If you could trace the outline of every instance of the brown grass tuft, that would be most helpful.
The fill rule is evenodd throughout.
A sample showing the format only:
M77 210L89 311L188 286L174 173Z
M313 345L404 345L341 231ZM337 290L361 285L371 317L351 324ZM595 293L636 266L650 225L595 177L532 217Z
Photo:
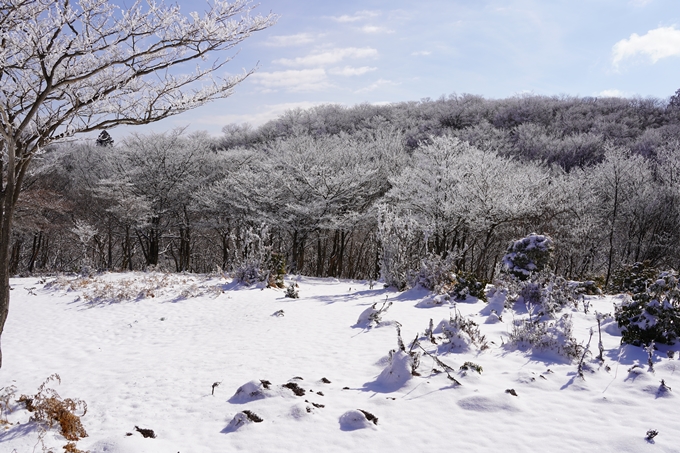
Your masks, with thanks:
M33 413L30 420L46 426L49 430L58 423L61 433L68 441L75 441L88 436L82 424L80 418L86 414L87 410L87 405L84 401L76 399L62 399L54 389L48 387L48 384L53 381L61 383L59 375L55 373L47 378L40 386L37 393L31 397L22 394L17 402L23 403L28 411ZM67 452L77 453L75 444ZM76 415L81 410L82 414Z

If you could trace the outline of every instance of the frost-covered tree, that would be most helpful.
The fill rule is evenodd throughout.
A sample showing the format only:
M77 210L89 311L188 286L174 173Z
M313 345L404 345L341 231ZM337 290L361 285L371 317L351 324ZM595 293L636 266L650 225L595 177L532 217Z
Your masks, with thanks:
M0 190L0 336L8 314L9 304L9 253L12 219L23 181L33 157L51 143L77 133L104 129L123 124L132 125L150 123L201 105L208 101L229 96L235 86L253 71L222 79L211 77L231 59L217 52L229 50L255 32L271 26L276 21L276 15L250 16L252 8L247 0L212 1L204 14L181 15L179 6L137 1L125 10L105 0L10 0L3 3L0 12L0 154L2 180ZM173 70L190 61L200 63L194 72ZM201 67L202 59L210 62Z
M630 236L628 232L635 228L636 216L648 217L639 210L644 208L647 199L652 200L655 196L654 191L650 192L647 186L652 183L651 173L648 162L638 155L631 155L629 151L619 148L609 147L602 162L590 172L590 184L593 184L597 199L594 207L595 213L602 225L607 237L603 238L606 249L606 265L605 286L609 284L613 269L624 259Z
M462 239L465 224L466 200L460 197L464 174L462 162L473 150L469 144L452 137L434 138L431 143L421 147L414 151L411 163L402 172L391 179L392 188L388 194L388 199L397 206L403 215L407 213L414 217L427 241L428 251L440 256L445 257L457 248Z
M316 138L306 133L273 142L269 146L251 151L229 152L234 155L238 171L229 171L223 180L204 191L202 199L207 204L253 226L266 224L283 237L280 251L286 253L290 272L302 272L305 266L311 267L305 251L313 245L316 249L315 275L339 275L343 273L343 259L348 244L355 230L368 221L374 222L375 216L368 210L388 188L388 177L402 150L400 133L387 133L376 133L359 139L343 134Z

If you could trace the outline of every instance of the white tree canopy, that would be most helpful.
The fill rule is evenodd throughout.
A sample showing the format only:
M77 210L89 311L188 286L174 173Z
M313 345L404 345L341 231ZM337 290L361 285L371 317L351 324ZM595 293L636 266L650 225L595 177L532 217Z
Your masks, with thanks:
M0 132L6 141L16 141L21 137L27 137L26 146L44 146L47 142L76 133L125 124L143 124L191 109L213 99L229 96L233 88L253 71L223 79L211 76L232 58L215 52L231 49L254 32L271 26L276 19L276 15L250 16L252 8L247 0L222 1L215 0L206 14L191 13L190 18L181 14L178 6L167 6L162 3L136 1L129 9L122 9L105 0L81 0L75 4L67 0L6 0L0 12ZM182 68L182 75L175 75L170 69L195 60L207 61L192 71Z

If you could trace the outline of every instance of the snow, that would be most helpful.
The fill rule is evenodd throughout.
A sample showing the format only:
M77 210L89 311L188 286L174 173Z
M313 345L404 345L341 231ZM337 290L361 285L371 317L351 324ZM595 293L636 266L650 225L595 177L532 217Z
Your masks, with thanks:
M641 348L620 344L620 332L609 318L603 324L604 364L596 361L598 336L596 313L610 313L620 298L591 296L589 314L571 308L557 314L571 314L574 336L585 346L591 327L595 331L583 378L578 377L577 366L553 354L507 347L507 339L513 323L529 315L503 307L496 293L488 306L484 302L421 304L432 295L421 289L403 292L370 286L368 282L297 277L300 299L284 298L284 291L239 285L223 277L131 273L102 275L91 279L55 284L34 278L12 279L12 301L3 339L4 364L0 372L0 387L16 386L18 394L32 395L47 377L58 372L62 384L53 386L63 398L78 398L87 402L88 411L81 421L90 436L78 441L78 448L95 453L179 452L184 453L222 452L461 451L563 452L568 451L628 452L680 452L680 407L675 400L680 384L676 371L680 363L677 353L669 357L672 347L657 345L652 372L647 365L647 353ZM434 321L453 318L457 313L476 322L488 342L489 349L450 350L421 339L422 346L452 368L457 386L429 356L420 356L419 376L403 375L412 364L410 355L398 350L396 323L400 324L407 351L411 340ZM38 441L39 430L23 406L17 405L0 437L0 451L21 453L43 450ZM358 317L377 302L379 308L386 299L393 303L379 326L355 326ZM54 427L44 437L45 447L61 452L66 441ZM482 366L482 372L458 370L466 361ZM143 438L134 427L153 429L157 438ZM650 441L644 437L652 428L660 433ZM486 323L492 311L503 316ZM263 419L254 423L248 413Z

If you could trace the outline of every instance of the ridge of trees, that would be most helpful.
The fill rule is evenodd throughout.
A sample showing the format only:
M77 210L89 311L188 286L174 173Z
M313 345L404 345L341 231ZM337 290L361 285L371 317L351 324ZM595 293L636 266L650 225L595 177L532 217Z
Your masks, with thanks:
M75 271L86 265L96 269L127 270L156 266L176 271L209 272L218 269L230 271L259 246L286 259L287 272L348 278L379 278L387 259L397 260L389 266L404 273L417 271L424 259L434 256L449 260L456 268L487 280L494 276L510 241L533 232L551 235L555 243L554 270L567 278L608 280L618 266L644 260L660 267L678 267L680 199L680 111L670 102L653 98L639 99L520 96L492 101L474 95L454 95L438 99L376 106L366 104L350 107L331 105L291 111L259 127L228 125L220 138L178 131L117 139L114 146L98 147L83 143L63 144L42 157L20 201L12 244L12 272Z

